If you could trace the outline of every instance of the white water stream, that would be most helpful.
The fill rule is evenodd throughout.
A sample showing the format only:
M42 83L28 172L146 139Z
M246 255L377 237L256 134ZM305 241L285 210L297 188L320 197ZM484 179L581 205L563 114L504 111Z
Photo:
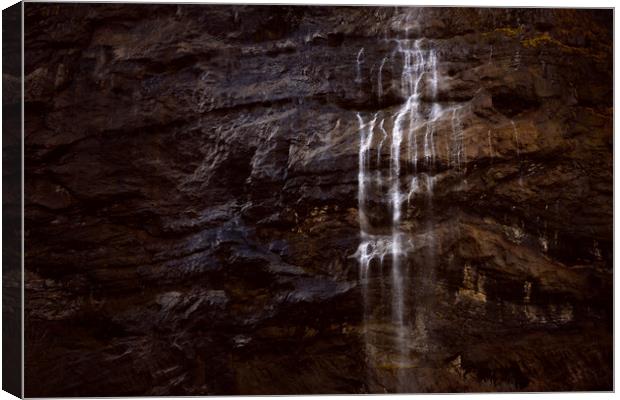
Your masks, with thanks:
M424 164L426 170L422 176L429 199L434 186L435 179L430 172L436 159L436 123L445 113L437 99L439 78L437 53L430 45L424 48L421 40L399 39L394 41L394 51L380 61L377 79L377 93L379 98L384 95L383 69L387 63L397 63L391 69L401 71L397 87L405 101L396 111L370 114L365 116L357 112L359 139L358 200L360 235L360 243L356 254L360 268L359 276L364 300L364 308L366 351L370 352L371 339L368 326L372 324L369 300L369 270L375 265L383 270L384 262L389 261L391 269L391 290L386 296L382 293L381 303L390 305L390 321L395 333L394 351L399 365L403 366L408 362L409 352L408 339L411 323L406 300L411 289L407 284L407 254L412 244L406 238L402 225L403 204L406 200L409 207L413 195L421 191L420 183L417 172L418 164ZM389 233L372 223L378 218L370 218L369 199L374 196L374 204L384 204L388 207L390 228ZM462 154L458 115L454 110L450 140L446 139L449 147L456 145L456 163L460 165ZM389 140L389 169L386 175L382 172L381 155ZM363 48L357 55L356 80L362 81ZM403 182L403 167L413 171L413 176L409 182ZM397 374L400 388L403 383L402 368L398 368Z

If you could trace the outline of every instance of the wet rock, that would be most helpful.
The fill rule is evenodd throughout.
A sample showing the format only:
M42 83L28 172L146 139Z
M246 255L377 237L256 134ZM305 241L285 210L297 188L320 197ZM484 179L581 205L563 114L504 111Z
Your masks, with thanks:
M184 395L585 390L612 390L612 349L612 15L605 10L73 4L28 4L26 8L25 202L26 250L26 396ZM401 163L403 258L406 332L396 330L386 293L395 292L390 255L369 265L367 294L360 279L358 247L360 243L359 177L360 131L373 120L366 217L376 237L391 236L393 211L387 183L394 157ZM423 55L435 50L437 88L426 78L419 82L419 111L428 118L405 135L398 155L391 148L396 115L407 101L403 71L408 46L417 40ZM430 135L433 151L429 157L422 145ZM406 349L395 350L394 342L405 337ZM416 160L406 151L420 150Z

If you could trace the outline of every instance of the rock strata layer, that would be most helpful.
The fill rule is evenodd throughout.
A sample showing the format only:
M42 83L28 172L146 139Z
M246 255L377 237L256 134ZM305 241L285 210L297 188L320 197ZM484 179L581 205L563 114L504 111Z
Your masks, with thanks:
M612 11L606 10L83 4L25 4L25 134L26 396L87 396L505 391L612 390L612 106ZM360 117L366 125L374 115L384 119L387 144L371 143L373 171L388 177L394 118L408 99L402 89L403 61L397 42L416 43L436 55L436 90L424 81L418 89L420 108L438 103L446 111L434 120L432 164L405 156L407 141L403 142L399 182L404 189L417 176L421 184L403 202L399 229L407 243L402 277L406 357L393 349L397 331L387 316L393 310L386 293L394 292L389 256L381 267L371 261L364 287L356 254L360 241L359 191ZM391 212L383 190L368 190L366 212L374 235L390 235Z

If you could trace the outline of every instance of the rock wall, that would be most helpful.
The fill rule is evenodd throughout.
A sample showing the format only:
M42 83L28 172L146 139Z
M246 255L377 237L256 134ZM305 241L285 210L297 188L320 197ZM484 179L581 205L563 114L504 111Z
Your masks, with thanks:
M25 4L25 60L26 396L176 395L591 390L612 390L612 11L606 10L79 4ZM360 117L365 125L376 115L383 119L388 143L393 143L394 118L408 99L402 88L403 56L395 49L400 39L436 53L436 92L422 79L419 104L439 104L445 111L434 120L434 146L432 164L403 156L399 180L406 189L414 177L432 176L432 187L422 184L403 202L400 228L408 244L402 270L405 349L396 350L389 295L395 290L390 258L369 264L368 275L360 281L359 245ZM377 234L390 229L385 192L369 190L367 210ZM391 169L390 146L369 145L383 159L372 170L387 175ZM424 131L412 134L423 143ZM405 140L402 154L413 146Z
M23 318L22 287L22 206L24 197L21 184L23 175L22 167L23 163L22 148L21 80L22 52L21 46L22 18L22 3L18 3L2 10L2 144L2 354L2 390L19 397L22 393L22 369L15 367L23 365L22 352L23 345L22 336Z

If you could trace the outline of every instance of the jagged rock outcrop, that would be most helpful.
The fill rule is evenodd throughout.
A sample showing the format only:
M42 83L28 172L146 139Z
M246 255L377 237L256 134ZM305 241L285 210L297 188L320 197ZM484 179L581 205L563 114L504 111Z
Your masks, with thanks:
M25 75L26 396L164 395L486 391L612 390L612 13L605 10L503 9L79 4L27 4L25 8ZM432 202L426 185L412 192L403 208L401 230L411 244L406 257L407 362L397 358L391 346L395 331L381 316L391 313L380 291L391 291L389 259L382 270L370 265L370 285L365 310L355 253L361 240L358 210L359 114L365 122L379 112L389 135L396 113L407 99L400 87L403 62L394 51L396 38L415 40L436 52L438 81L435 96L423 82L420 101L459 109L436 118L435 145L432 168L402 157L403 186L418 174L433 174ZM368 214L378 231L389 230L383 192L369 193ZM379 171L389 171L389 146L384 146ZM459 163L450 157L458 137Z

